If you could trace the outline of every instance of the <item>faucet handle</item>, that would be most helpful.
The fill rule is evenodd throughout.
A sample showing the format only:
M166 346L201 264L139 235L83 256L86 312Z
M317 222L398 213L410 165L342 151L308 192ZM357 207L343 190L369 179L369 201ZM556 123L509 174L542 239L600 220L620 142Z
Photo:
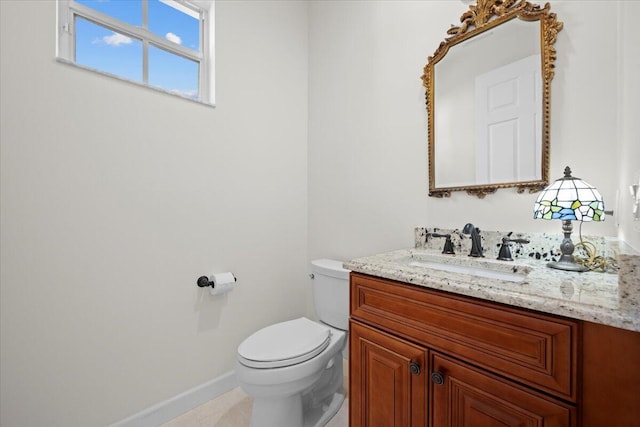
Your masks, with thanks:
M513 261L509 243L510 239L506 237L502 238L502 242L497 259L499 260L512 261Z
M444 238L446 239L444 245L442 252L444 254L455 254L454 248L453 245L451 238L451 234L429 233L430 236L435 237Z
M514 242L512 243L516 243L523 244L530 243L530 240L522 238L511 239L508 237L503 237L502 242L497 259L499 260L514 261L512 257L509 243Z
M444 237L446 237L445 243L442 252L444 254L455 254L454 247L451 238L451 236L452 235L448 234Z

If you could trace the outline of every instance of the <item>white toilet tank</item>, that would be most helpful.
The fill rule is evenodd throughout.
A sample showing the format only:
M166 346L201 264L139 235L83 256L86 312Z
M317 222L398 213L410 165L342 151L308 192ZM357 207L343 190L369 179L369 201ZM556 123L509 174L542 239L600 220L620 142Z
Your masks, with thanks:
M313 275L312 284L315 311L320 321L341 330L348 330L349 310L349 275L350 271L343 268L341 261L325 259L311 260L311 270Z

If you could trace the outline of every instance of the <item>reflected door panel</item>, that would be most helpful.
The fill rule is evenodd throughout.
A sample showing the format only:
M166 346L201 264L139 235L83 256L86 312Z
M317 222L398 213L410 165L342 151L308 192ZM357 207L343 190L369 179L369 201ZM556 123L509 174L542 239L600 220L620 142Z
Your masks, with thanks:
M540 63L540 55L534 55L490 71L476 77L475 85L476 95L476 184L503 183L537 180L541 179L542 173L541 160L540 131L541 126L538 113L542 107L539 96L535 92L537 88L536 79L539 75Z

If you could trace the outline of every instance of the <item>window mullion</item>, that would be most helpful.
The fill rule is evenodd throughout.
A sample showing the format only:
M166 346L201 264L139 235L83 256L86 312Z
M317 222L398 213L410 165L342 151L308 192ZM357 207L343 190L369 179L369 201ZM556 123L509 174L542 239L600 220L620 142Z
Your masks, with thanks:
M142 69L143 73L143 82L148 85L149 79L149 53L148 55L149 47L149 43L147 39L143 39L143 65ZM148 0L142 0L142 12L143 28L148 32Z
M144 27L147 31L149 27L148 24L148 0L142 0L142 11L143 29Z
M200 13L200 43L201 55L205 58L207 57L209 48L208 41L209 36L208 21L208 14L202 10ZM199 62L199 95L201 100L205 100L209 99L209 88L207 76L209 76L208 61L204 60Z
M143 53L142 64L143 82L148 85L149 78L148 80L149 72L149 62L148 57L149 59L148 51L149 43L145 40L144 39L142 43Z
M201 61L203 58L201 53L169 41L165 39L154 34L150 33L148 39L152 44L169 52L186 58L195 61Z
M75 19L75 14L69 12L68 30L67 37L69 37L69 41L67 45L69 50L68 54L70 59L74 62L76 61L76 39L75 34L76 30L75 25L76 24Z

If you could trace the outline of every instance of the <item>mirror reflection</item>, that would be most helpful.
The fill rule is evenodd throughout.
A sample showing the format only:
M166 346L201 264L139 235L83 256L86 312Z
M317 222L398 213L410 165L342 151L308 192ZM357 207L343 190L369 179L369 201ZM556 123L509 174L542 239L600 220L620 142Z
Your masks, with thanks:
M436 64L434 71L435 85L434 116L435 138L438 143L435 148L435 181L438 187L449 187L536 180L541 179L541 125L542 107L541 56L539 38L539 26L518 20L512 20L481 35L467 40L449 50L446 57ZM466 126L460 126L461 119L465 122Z
M461 18L462 26L449 29L451 36L442 43L425 68L424 82L427 89L427 105L429 116L429 187L431 196L449 196L451 191L463 190L481 197L503 187L518 187L519 191L541 189L548 183L548 101L548 94L555 56L553 45L557 32L563 27L550 12L548 3L544 8L525 2L499 7L494 4L500 0L479 0L478 5L473 5Z

